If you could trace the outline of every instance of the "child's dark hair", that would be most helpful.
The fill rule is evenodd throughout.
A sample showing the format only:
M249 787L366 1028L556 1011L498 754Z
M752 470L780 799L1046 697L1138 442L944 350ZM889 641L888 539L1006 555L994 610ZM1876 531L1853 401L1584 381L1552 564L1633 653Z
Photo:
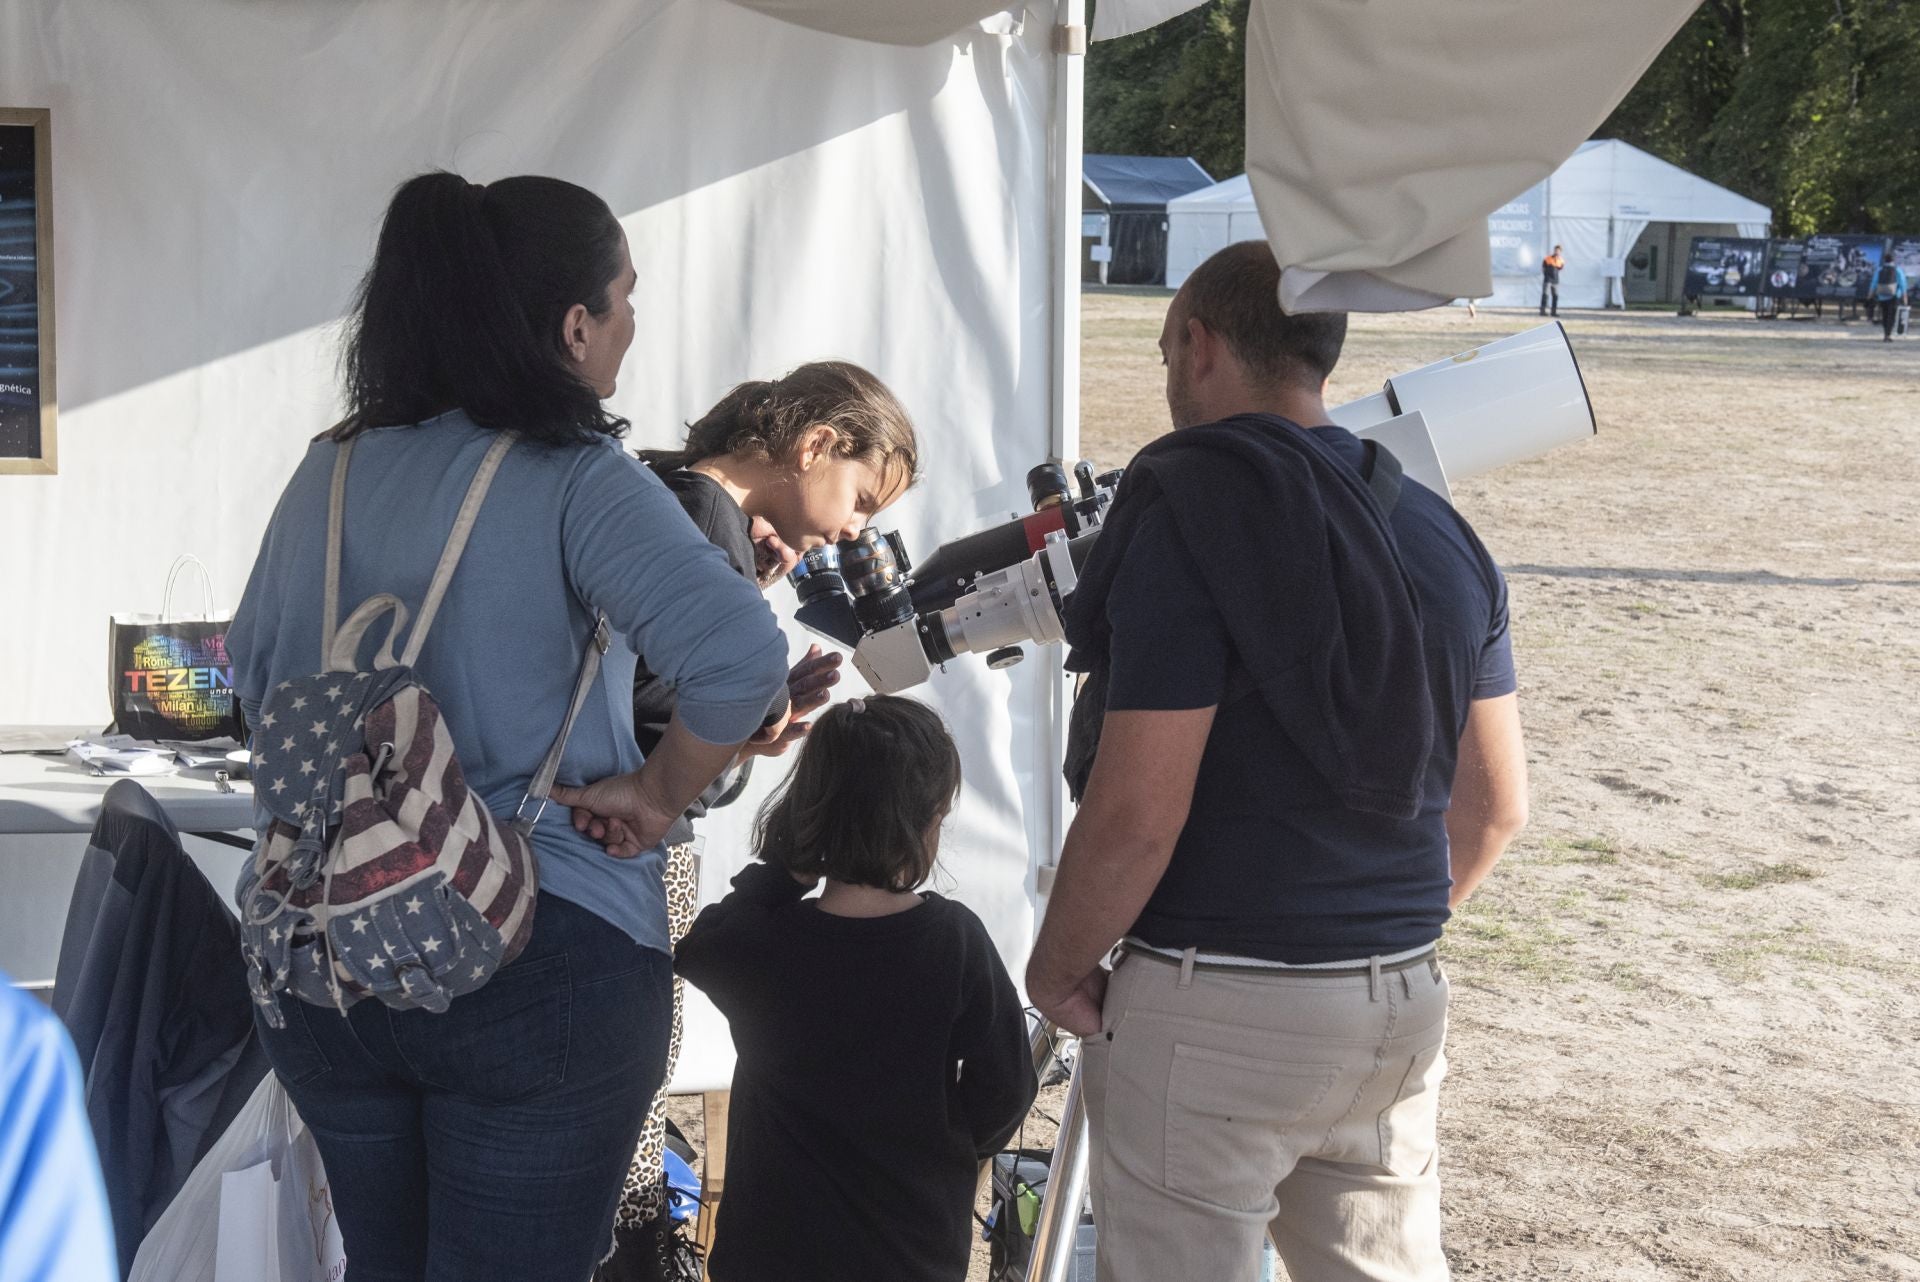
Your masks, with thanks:
M817 719L788 778L762 808L756 827L756 857L796 873L889 890L913 890L931 875L937 848L927 837L956 800L962 780L958 750L939 715L914 699L881 695L836 705Z

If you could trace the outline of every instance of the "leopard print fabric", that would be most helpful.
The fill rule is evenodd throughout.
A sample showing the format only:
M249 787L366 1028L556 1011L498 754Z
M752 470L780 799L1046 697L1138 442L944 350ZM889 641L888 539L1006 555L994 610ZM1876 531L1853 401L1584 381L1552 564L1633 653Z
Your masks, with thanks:
M682 1009L683 981L676 976L673 981L672 1024L662 1085L649 1110L634 1158L625 1180L615 1219L617 1228L633 1228L659 1218L666 1212L666 1190L663 1173L667 1084L671 1082L682 1043ZM699 893L698 843L687 843L668 847L665 882L670 944L676 945L690 927L697 912Z

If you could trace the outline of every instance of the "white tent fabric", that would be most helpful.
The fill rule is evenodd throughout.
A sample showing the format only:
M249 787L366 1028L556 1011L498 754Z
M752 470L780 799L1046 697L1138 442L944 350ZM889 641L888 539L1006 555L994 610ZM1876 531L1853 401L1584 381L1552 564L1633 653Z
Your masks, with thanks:
M1548 174L1600 124L1694 8L1698 0L1618 0L1609 4L1517 5L1510 0L1368 0L1254 0L1248 40L1247 167L1272 247L1283 266L1282 303L1290 309L1399 310L1489 293L1490 267L1484 220L1492 211Z
M809 32L712 0L583 0L565 7L463 0L332 0L264 5L241 0L95 5L0 0L0 80L10 104L51 107L58 294L59 474L0 478L0 570L14 623L0 634L7 723L104 723L107 709L106 618L115 611L154 609L170 561L190 550L209 562L223 606L237 601L273 503L307 441L335 415L335 324L368 260L385 199L404 177L440 165L482 180L525 171L565 176L602 193L624 221L639 274L639 329L612 405L635 423L635 443L667 443L735 381L828 355L864 362L898 390L921 427L925 483L888 516L920 551L1026 506L1023 474L1049 452L1052 322L1047 129L1056 63L1043 25L1013 37L970 31L923 49L891 48ZM961 741L967 787L943 848L948 887L983 916L1017 976L1032 930L1030 853L1049 846L1059 808L1049 665L1034 661L1000 674L965 659L923 690ZM706 895L716 896L743 860L751 811L780 770L761 769L748 798L707 823ZM731 1046L709 1008L695 1002L680 1087L725 1085Z
M1113 39L1146 30L1203 4L1207 0L1099 0L1094 12L1092 35L1093 40Z
M1192 271L1214 253L1232 243L1266 238L1247 176L1243 174L1170 201L1167 207L1167 286L1178 289Z
M1007 0L734 0L741 5L794 24L848 37L897 45L923 46L945 39L972 24L1023 13L1025 4ZM1004 33L1006 22L992 24Z
M1554 172L1548 184L1549 242L1564 244L1568 261L1561 283L1561 301L1569 306L1596 307L1621 304L1620 264L1650 223L1678 223L1725 226L1751 236L1763 236L1771 220L1771 209L1619 140L1593 140L1582 145ZM1502 299L1516 287L1506 282L1496 282L1495 299ZM1520 290L1538 297L1537 277Z

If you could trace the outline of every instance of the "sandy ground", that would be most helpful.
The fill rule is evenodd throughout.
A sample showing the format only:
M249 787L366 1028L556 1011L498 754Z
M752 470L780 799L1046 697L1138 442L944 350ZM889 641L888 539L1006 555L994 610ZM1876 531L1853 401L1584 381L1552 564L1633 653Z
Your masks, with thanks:
M1564 316L1600 416L1597 439L1459 486L1455 498L1507 571L1532 778L1533 822L1495 876L1450 927L1444 947L1455 993L1442 1121L1448 1253L1460 1277L1771 1280L1920 1279L1920 791L1920 454L1920 340L1881 344L1877 326L1573 312ZM1156 340L1164 298L1096 293L1085 298L1083 452L1109 466L1164 429ZM1354 320L1334 391L1341 400L1376 390L1383 377L1538 322L1530 312L1444 312ZM1047 1138L1058 1089L1044 1093L1029 1140Z

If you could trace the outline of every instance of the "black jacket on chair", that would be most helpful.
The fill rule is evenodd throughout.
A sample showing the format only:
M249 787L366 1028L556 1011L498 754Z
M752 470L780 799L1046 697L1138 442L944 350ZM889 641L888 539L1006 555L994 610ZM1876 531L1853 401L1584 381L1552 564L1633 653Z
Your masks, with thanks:
M206 878L185 854L173 824L145 790L129 779L109 788L81 866L63 935L53 1005L74 1038L85 1082L86 1109L101 1161L123 1276L146 1233L267 1070L254 1034L237 922Z

